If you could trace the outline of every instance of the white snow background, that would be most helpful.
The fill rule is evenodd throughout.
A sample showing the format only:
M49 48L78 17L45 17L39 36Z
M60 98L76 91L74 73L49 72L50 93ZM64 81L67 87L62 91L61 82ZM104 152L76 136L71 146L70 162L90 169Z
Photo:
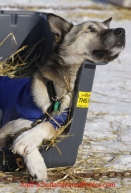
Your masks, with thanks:
M95 153L99 156L105 156L102 158L106 160L105 168L110 168L113 170L123 171L124 170L131 169L131 21L129 20L116 21L114 17L114 19L111 23L111 28L123 27L126 31L126 46L120 55L119 58L108 64L104 66L98 66L96 72L92 91L91 100L87 121L86 122L84 135L86 135L89 143L83 150L88 157L91 153ZM58 5L67 6L95 4L97 2L74 0L70 1L50 0L46 1L38 0L30 0L26 1L14 0L11 1L7 0L0 0L0 6L10 10L9 5L15 5L17 10L17 5L38 5L42 6L44 5L48 6L51 5L60 6ZM40 192L48 192L48 190L44 190L28 189L22 189L20 191L18 185L14 184L14 188L6 185L3 189L2 183L1 186L0 192ZM39 10L42 11L53 12L62 16L66 14L68 20L73 20L76 24L86 20L91 18L84 17L72 18L68 17L68 13L65 13L64 10L58 11L51 9L45 10ZM116 180L117 186L121 186L121 183L117 179L113 179L114 181ZM123 180L127 184L131 184L131 180ZM126 191L122 190L118 192L131 192L131 190ZM65 191L55 190L57 192L63 192ZM49 192L55 191L50 189ZM117 192L115 190L112 192ZM108 13L107 16L108 19ZM112 162L109 161L112 160Z

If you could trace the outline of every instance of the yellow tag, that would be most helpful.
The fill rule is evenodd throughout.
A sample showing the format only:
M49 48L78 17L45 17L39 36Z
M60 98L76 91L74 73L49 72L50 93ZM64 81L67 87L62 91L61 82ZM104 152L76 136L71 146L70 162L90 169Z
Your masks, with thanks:
M88 108L89 106L90 99L91 93L92 92L85 92L79 91L79 94L76 107L83 108Z

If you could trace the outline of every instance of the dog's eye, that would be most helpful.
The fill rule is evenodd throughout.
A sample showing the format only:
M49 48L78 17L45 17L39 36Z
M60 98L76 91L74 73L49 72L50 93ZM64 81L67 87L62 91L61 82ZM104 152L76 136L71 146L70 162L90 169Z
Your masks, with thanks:
M90 28L88 28L90 32L96 32L97 31L94 27L90 26L88 27Z
M91 32L96 32L96 29L95 28L91 28L90 31Z
M96 28L90 27L85 31L84 32L84 33L95 32L98 30L94 29Z

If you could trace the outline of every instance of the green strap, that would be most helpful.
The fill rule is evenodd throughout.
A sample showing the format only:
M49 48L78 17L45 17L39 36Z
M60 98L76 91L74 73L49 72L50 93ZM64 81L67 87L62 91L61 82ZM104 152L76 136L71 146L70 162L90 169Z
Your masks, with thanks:
M56 101L54 105L54 111L59 111L60 109L60 103L61 105L60 101Z

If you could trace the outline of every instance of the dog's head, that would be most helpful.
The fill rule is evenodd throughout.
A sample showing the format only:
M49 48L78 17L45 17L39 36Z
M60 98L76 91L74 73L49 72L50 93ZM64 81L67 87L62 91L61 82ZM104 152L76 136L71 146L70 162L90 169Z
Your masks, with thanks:
M110 29L109 26L112 19L112 18L109 19L103 22L99 22L91 21L84 22L78 25L74 25L65 20L60 17L53 14L48 14L47 18L48 18L49 25L52 32L54 33L55 37L55 41L54 48L59 55L64 58L64 59L68 64L77 63L81 63L85 60L90 60L96 62L104 61L107 62L114 60L119 54L123 49L125 45L125 30L122 28Z

